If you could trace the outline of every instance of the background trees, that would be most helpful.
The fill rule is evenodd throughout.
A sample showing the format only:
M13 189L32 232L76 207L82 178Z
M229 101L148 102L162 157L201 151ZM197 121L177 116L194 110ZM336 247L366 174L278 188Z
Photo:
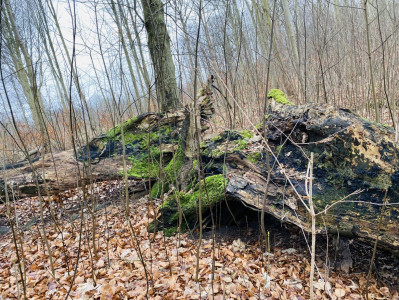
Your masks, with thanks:
M71 26L72 2L43 0L27 1L3 0L2 56L5 86L9 93L20 123L24 125L27 136L40 136L31 147L46 143L46 135L57 150L70 147L68 135L68 119L69 101L73 103L78 125L87 121L89 138L114 125L117 121L117 111L123 112L122 119L150 110L166 110L192 101L194 82L194 53L198 24L196 20L198 1L175 0L166 3L160 0L120 0L75 2L77 14L76 43L76 65L71 70L73 44ZM250 116L261 119L266 89L280 88L296 103L317 102L350 108L364 117L390 124L397 120L398 84L398 21L399 5L396 1L358 0L277 0L273 38L270 39L272 24L271 18L273 3L267 0L204 1L198 49L198 83L202 84L209 74L213 74L218 91L216 130L228 127L248 127ZM2 123L8 122L9 116L3 87L1 91ZM271 44L272 49L269 86L265 88L269 48ZM72 94L69 100L68 89L72 77ZM117 108L112 101L113 93L117 103Z
M3 44L8 51L9 57L7 64L9 71L13 73L19 84L27 101L33 121L34 125L40 133L43 144L48 145L49 141L46 132L46 126L43 114L44 108L40 87L41 75L41 67L40 62L35 61L35 56L39 55L40 49L36 48L35 34L26 28L29 24L29 16L22 16L25 22L21 24L17 24L15 13L11 5L9 0L5 0L3 5L2 14L3 19L2 24L3 28L2 33ZM26 35L23 39L21 32L24 31ZM16 94L17 99L20 96ZM14 90L17 87L13 86Z

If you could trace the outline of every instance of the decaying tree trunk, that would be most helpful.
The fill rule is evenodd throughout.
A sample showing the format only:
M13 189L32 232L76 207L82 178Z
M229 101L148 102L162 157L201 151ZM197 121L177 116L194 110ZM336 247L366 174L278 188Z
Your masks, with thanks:
M64 151L54 155L55 167L51 155L47 154L43 157L33 158L33 166L41 177L43 162L45 170L45 178L39 178L39 182L44 190L44 179L50 188L50 194L55 194L79 186L77 179L77 165L90 162L93 179L97 181L116 179L121 179L123 167L122 154L122 145L119 126L100 136L95 138L86 146L80 148L78 152L79 156L77 163L73 157L73 150ZM129 168L138 162L138 169L132 173L131 178L148 178L145 165L147 154L148 136L150 136L150 141L155 143L150 147L154 150L159 144L160 137L162 152L166 161L171 159L176 142L178 138L181 126L185 117L183 109L164 115L160 114L146 113L125 122L125 137L128 141L126 148L126 154L135 158L129 164ZM19 163L7 166L8 183L13 185L18 197L37 196L37 189L32 176L32 171L26 160ZM0 179L0 201L4 195L4 189ZM152 173L150 177L157 178L157 174ZM154 161L160 157L152 157Z
M387 213L383 218L382 230L379 236L379 246L399 254L399 210L397 200L399 196L399 151L392 128L363 119L347 110L324 106L309 105L300 106L275 104L266 118L268 144L271 151L271 177L265 210L268 215L300 227L310 233L310 217L303 205L308 203L305 187L309 154L314 153L313 201L317 218L317 232L338 232L342 235L356 237L366 242L372 242L377 236L377 220L386 193L388 202ZM197 226L198 181L202 180L204 189L203 208L205 223L210 209L222 203L238 201L256 211L261 211L267 176L265 145L262 132L240 131L226 131L201 142L201 152L205 178L197 178L197 162L194 154L196 145L193 138L196 130L204 131L207 127L206 123L213 113L213 99L209 82L199 93L198 109L201 128L193 127L192 107L160 114L150 113L144 114L123 123L126 143L126 152L130 159L129 177L153 183L151 192L154 197L167 196L162 207L161 228L176 228L178 219L177 196L181 203L186 227ZM121 128L117 126L79 150L79 163L91 163L94 179L107 179L121 176L122 163ZM61 186L57 188L52 162L45 157L45 179L55 192L76 186L74 172L77 162L73 161L71 153L65 152L55 155ZM21 195L30 195L36 192L28 189L31 185L29 168L25 166L15 170L8 170L8 181L20 186ZM240 211L236 211L235 220L240 220ZM40 160L35 163L35 167L41 168Z
M129 162L129 177L137 179L150 179L155 181L160 177L160 173L165 172L168 178L162 189L153 193L157 195L168 190L169 183L176 184L169 177L174 176L168 166L174 156L174 162L180 160L173 169L177 170L185 164L192 162L194 152L196 147L194 138L196 130L194 126L193 116L190 112L194 110L191 103L186 108L163 113L146 113L123 122L126 145L126 154L131 158ZM49 194L53 194L79 186L76 180L77 164L92 163L92 173L93 179L98 181L122 178L122 156L121 127L117 126L104 134L93 139L88 145L81 147L78 151L78 162L74 161L72 150L64 151L54 155L55 168L51 155L47 153L44 157L31 157L34 167L40 175L44 160L45 178L38 178L44 189L44 179L51 189ZM19 197L35 196L38 192L32 176L32 171L26 160L18 163L6 166L7 170L8 182L13 185ZM198 124L201 124L201 132L207 128L206 121L213 113L213 99L210 94L210 82L201 89L198 101ZM0 179L0 197L4 196L4 187ZM162 167L159 162L160 154L162 158ZM148 162L150 162L150 171L148 171ZM36 156L37 152L32 153Z
M379 246L399 254L399 212L397 200L399 195L399 151L392 128L363 119L348 111L327 106L306 105L300 106L276 104L267 119L268 144L272 153L272 169L270 185L266 190L267 169L265 155L265 145L261 134L248 131L227 131L201 143L202 156L206 177L202 182L207 188L209 197L205 200L204 212L224 201L239 201L253 210L262 211L264 191L268 190L266 211L269 215L302 228L311 233L311 219L304 205L308 205L305 183L310 153L314 153L313 201L317 218L317 232L338 233L342 236L356 237L370 244L378 235L377 221L386 193L388 202L388 213L384 218L382 231L379 235ZM196 204L198 200L198 178L185 175L186 180L193 181L177 194L173 193L167 198L161 209L164 227L177 226L177 202L176 197L180 198L188 227L198 225L196 215ZM240 219L240 212L236 212L234 220Z
M310 218L302 202L307 203L305 187L309 154L314 153L314 173L313 200L318 218L318 233L322 232L326 229L330 232L340 232L340 235L353 236L369 242L377 237L377 219L386 193L389 213L384 217L383 228L379 238L381 246L395 252L399 252L399 209L398 205L399 193L399 148L395 141L395 133L391 128L361 118L346 110L310 105L301 106L277 105L267 118L268 130L268 142L273 152L271 182L268 190L266 212L282 221L294 224L310 232ZM227 171L228 183L226 189L226 197L239 200L252 209L261 210L267 177L264 146L259 135L252 135L247 132L235 133L224 133L203 145L205 162L212 162L212 168L205 173L217 172L226 160L224 167Z

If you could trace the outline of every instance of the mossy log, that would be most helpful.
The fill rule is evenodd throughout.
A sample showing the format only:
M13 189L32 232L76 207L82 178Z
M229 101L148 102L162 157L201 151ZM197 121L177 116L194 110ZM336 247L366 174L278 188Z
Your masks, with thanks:
M395 253L399 253L399 163L399 149L395 141L395 133L392 128L366 120L347 110L324 106L311 105L299 106L278 104L273 107L266 119L267 141L270 148L271 180L268 188L265 210L268 215L303 228L307 232L311 231L310 217L303 204L309 204L305 188L305 183L310 154L314 153L313 199L316 212L327 211L318 215L317 232L339 233L343 236L355 237L367 243L372 243L379 235L379 246ZM250 208L261 212L267 180L266 150L262 132L242 131L227 131L201 143L202 159L206 180L202 180L203 187L210 186L225 186L224 193L210 196L204 193L202 198L204 212L222 202L240 201ZM176 226L179 199L184 217L183 227L199 225L193 206L198 206L198 181L189 176L194 183L187 185L185 190L181 190L171 193L161 208L164 217L159 220L164 227ZM384 201L388 204L383 214L380 232L378 232L379 217ZM225 179L217 184L212 180L217 178ZM336 205L333 204L352 194L353 195ZM195 164L190 172L195 175Z
M399 154L399 149L395 141L395 133L392 128L366 120L347 110L325 106L309 105L301 106L277 104L272 107L266 118L267 141L272 153L270 153L272 171L265 208L268 215L301 227L306 231L310 232L310 218L302 203L308 203L304 186L310 153L314 153L313 198L317 213L357 190L362 191L318 216L318 232L328 231L358 238L370 243L379 235L379 245L394 252L399 252ZM267 179L266 152L262 134L251 130L227 131L200 142L201 156L204 178L197 178L198 163L194 154L196 145L194 141L195 132L207 130L207 121L213 114L211 91L205 86L198 100L199 128L193 128L192 107L160 114L148 113L124 122L126 150L129 160L129 177L153 182L152 193L154 197L167 196L161 211L163 216L160 220L162 226L171 228L177 224L177 200L180 200L187 226L195 226L197 219L198 192L200 183L203 188L204 213L220 202L240 201L253 210L261 210ZM121 178L122 166L121 127L117 126L79 150L79 164L89 163L95 179ZM45 175L41 182L47 181L51 190L55 192L76 186L76 163L70 151L55 155L59 178L58 184L50 157L44 157ZM32 195L37 192L33 186L30 167L26 165L14 170L8 170L8 181L20 187L20 195ZM385 199L388 204L384 212L381 229L378 234L378 219ZM36 161L34 167L40 170L43 163L41 159ZM262 123L257 130L264 128Z
M189 170L192 166L194 149L194 138L197 130L193 126L193 116L190 112L194 111L192 104L182 109L160 113L147 113L131 118L113 128L100 136L94 138L86 145L78 149L78 157L76 161L72 150L64 151L53 155L47 154L42 157L36 157L33 162L33 167L38 175L39 186L42 195L46 195L45 183L47 183L48 191L51 195L82 185L77 180L78 164L81 170L86 169L85 179L91 177L94 181L117 179L122 179L123 166L121 125L123 127L126 157L128 161L128 176L132 179L141 180L149 188L149 182L154 182L153 193L156 197L168 191L170 185L175 184L176 173L179 177L177 181L186 183L179 178L186 175L181 172L182 167ZM7 182L9 186L9 192L14 191L17 197L24 197L35 196L39 193L32 177L32 170L27 161L22 161L7 168ZM196 107L199 129L201 132L207 128L206 121L214 112L210 86L213 81L209 81L202 89L196 102ZM2 171L0 174L0 201L4 201L4 183ZM87 166L90 164L90 168L82 168L83 164ZM162 179L163 184L159 184Z
M317 232L338 232L342 235L355 237L370 243L379 235L379 246L399 254L399 149L395 141L395 133L392 128L363 119L347 110L313 105L298 106L276 105L266 119L267 140L271 150L271 179L266 200L266 213L285 222L293 223L310 233L310 217L302 202L309 204L305 189L306 173L309 161L310 153L314 152L313 198L316 212L321 212L332 205L328 212L319 214ZM247 207L261 211L267 180L266 153L262 135L256 134L252 136L246 132L223 132L222 134L202 143L202 157L206 174L225 174L228 181L226 188L226 199L242 201ZM385 199L387 205L382 220L380 234L378 230L378 219ZM358 190L362 191L334 206L334 203Z
M90 162L90 168L84 168L88 172L84 175L87 179L91 176L93 180L98 181L116 179L122 179L123 165L121 130L121 126L119 125L104 134L95 138L87 145L78 149L78 161L75 160L73 151L69 150L54 154L54 158L49 154L36 159L32 164L36 171L42 195L46 195L45 180L51 195L76 187L82 184L77 181L77 168L78 164L82 172L83 163L87 166ZM149 178L155 182L159 175L159 163L160 157L165 165L171 160L176 150L182 124L186 116L184 110L159 114L153 113L146 113L128 120L123 123L126 151L130 178L139 180L144 178L142 188L144 189ZM7 182L14 187L14 191L17 197L24 197L35 196L39 193L32 177L32 169L26 161L21 161L16 167L7 169ZM0 200L4 200L4 184L2 171L0 174ZM150 162L150 168L147 167Z

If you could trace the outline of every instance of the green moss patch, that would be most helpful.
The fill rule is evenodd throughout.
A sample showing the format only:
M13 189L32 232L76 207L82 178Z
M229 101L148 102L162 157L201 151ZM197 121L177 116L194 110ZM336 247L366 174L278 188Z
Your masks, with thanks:
M106 132L105 135L110 138L114 138L121 134L121 126L119 123L118 125ZM130 119L123 122L122 125L125 133L126 132L127 132L133 124L137 122L138 118L136 117L134 117Z
M201 198L202 200L202 213L206 212L216 204L224 200L225 194L225 187L227 186L228 180L223 175L219 174L219 175L208 176L195 185L191 192L183 193L185 192L178 192L171 195L165 200L161 208L163 227L165 228L176 227L177 225L179 215L178 208L178 201L180 201L181 208L186 220L187 220L189 226L193 226L197 222L200 193L199 189L201 184L202 190Z
M247 148L248 148L249 143L247 141L243 140L238 140L237 142L236 140L236 145L233 150L234 151L238 151L243 150Z
M159 176L159 163L161 155L160 149L159 147L160 143L177 143L177 139L171 136L172 129L166 125L155 130L146 132L141 131L137 132L131 130L124 132L124 139L126 147L126 150L129 156L128 158L132 166L128 172L128 175L139 178L155 178ZM120 126L113 129L107 133L107 137L113 136L112 139L117 141L120 143L122 137L120 133ZM134 118L124 123L125 128L132 126ZM119 134L115 134L118 132L119 130ZM166 161L167 164L170 161Z
M129 176L140 178L156 178L159 174L159 163L160 153L159 148L155 147L151 147L149 152L145 153L138 159L137 156L133 156L129 157L130 163L131 161L132 166L128 173Z
M171 184L175 184L176 180L176 173L177 175L184 162L185 156L180 146L176 152L175 152L174 156L164 169L161 175L161 179L163 180L163 185L161 181L156 182L152 188L151 193L152 197L158 198L164 193L168 192Z
M248 130L243 130L239 131L239 134L243 137L249 139L250 139L254 136L253 132L252 132Z
M247 157L252 163L256 163L261 161L262 157L262 156L261 152L251 152Z
M208 176L195 186L194 190L191 194L187 193L184 198L184 211L196 210L198 205L199 197L199 185L202 184L202 207L203 211L224 199L225 191L225 187L227 184L227 179L225 179L223 175L218 175Z
M292 102L287 99L285 93L282 91L278 89L271 89L267 95L268 98L272 98L278 103L286 105L294 105Z

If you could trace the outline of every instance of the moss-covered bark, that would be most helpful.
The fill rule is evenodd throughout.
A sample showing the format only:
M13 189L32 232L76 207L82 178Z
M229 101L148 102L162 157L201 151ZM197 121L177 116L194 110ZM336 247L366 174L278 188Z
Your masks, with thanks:
M280 219L302 227L305 231L310 231L310 218L299 197L306 203L308 202L304 187L309 154L314 152L314 176L313 197L316 212L320 212L327 207L358 189L363 189L363 192L352 197L350 202L345 202L335 206L317 219L317 231L322 232L326 227L330 233L338 232L342 235L357 237L364 241L372 242L377 237L377 219L386 189L389 202L399 198L399 177L398 148L395 144L393 129L367 121L345 110L338 110L331 107L297 106L280 106L277 110L272 110L268 118L268 142L275 155L271 157L272 172L270 185L268 189L266 212ZM206 175L205 183L212 178L225 179L226 191L219 189L210 183L211 188L218 191L216 196L212 195L212 202L205 204L205 212L216 203L226 198L240 200L250 207L260 210L266 183L267 171L264 148L261 137L246 131L227 131L201 143L202 159ZM176 198L179 198L189 226L196 225L198 193L198 183L190 190L178 190L167 198L161 210L163 214L163 227L170 233L175 230L178 216ZM392 205L384 219L379 245L395 252L399 252L399 209Z
M131 167L128 175L137 178L158 178L160 170L160 161L164 164L168 164L171 160L174 152L179 142L179 136L182 124L185 116L183 111L177 111L172 115L160 114L153 114L147 113L123 122L126 151ZM82 147L79 151L79 159L82 161L90 161L94 164L103 158L121 155L122 151L122 145L121 126L119 125L108 131L103 135L92 140L88 146Z
M179 199L185 219L184 228L188 227L192 228L197 225L199 189L199 183L202 184L202 208L204 215L209 214L209 209L215 205L226 199L226 190L229 181L226 173L225 156L244 153L242 151L247 151L251 140L255 138L254 133L244 129L244 131L226 131L217 136L203 142L201 146L202 159L204 171L207 176L198 183L196 176L197 172L197 160L192 161L190 172L188 172L187 180L189 183L185 190L177 190L167 197L161 209L162 215L160 221L163 229L169 233L177 226L178 216L178 201ZM153 192L156 187L159 192L159 185L162 183L158 183L153 187ZM171 170L172 161L164 170ZM261 154L254 156L259 158ZM153 193L153 197L159 194Z
M314 176L313 197L316 212L320 212L337 201L361 188L361 193L353 196L345 202L335 206L318 218L319 232L323 230L325 224L331 232L339 231L343 234L355 236L370 242L377 237L377 220L386 190L388 203L399 199L399 149L395 142L395 134L392 128L363 119L348 111L331 107L322 107L314 105L298 106L277 106L272 110L267 119L268 129L267 135L269 144L278 160L273 156L271 162L273 166L266 211L276 217L300 226L310 231L310 219L298 196L307 204L307 200L304 185L310 152L314 152ZM231 153L226 157L229 180L227 190L228 196L233 196L256 208L261 209L259 199L263 197L266 174L266 163L264 159L264 148L251 141L251 146L239 152L240 155L233 158ZM380 238L380 246L399 253L399 233L397 229L399 225L399 209L395 206L388 206L388 214L384 216ZM251 166L249 160L255 167Z
M164 193L169 192L170 185L174 185L176 182L176 178L182 166L185 161L185 156L180 146L176 152L175 152L173 157L167 165L163 170L163 174L161 174L160 179L153 186L151 192L153 198L158 198Z
M160 210L164 216L161 218L163 228L172 228L178 226L178 218L179 214L178 209L178 200L182 208L182 212L185 221L184 228L190 227L191 228L198 224L197 218L199 198L199 185L202 185L203 192L202 197L202 212L205 213L215 205L225 199L225 188L229 181L221 174L209 176L197 183L194 188L191 189L187 192L180 192L172 193L164 202Z

